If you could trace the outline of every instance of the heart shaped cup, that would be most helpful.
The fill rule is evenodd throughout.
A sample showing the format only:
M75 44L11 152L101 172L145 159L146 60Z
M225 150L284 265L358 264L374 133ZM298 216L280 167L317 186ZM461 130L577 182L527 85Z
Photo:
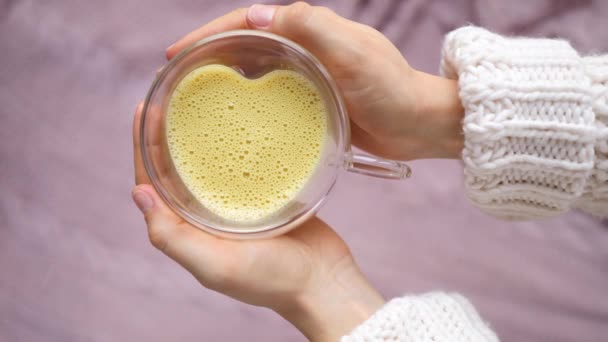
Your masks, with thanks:
M163 199L174 211L191 224L210 233L229 238L255 238L276 236L291 230L316 213L327 198L341 169L371 176L394 179L403 179L410 176L411 170L405 163L381 159L373 156L352 153L350 142L350 127L345 107L338 88L324 66L307 50L286 38L266 32L250 30L235 30L214 35L201 40L184 50L167 63L157 75L145 99L140 132L142 155L146 171L153 185ZM255 222L234 222L216 215L197 201L181 180L170 156L166 134L166 114L171 95L182 78L194 69L208 64L220 64L233 68L249 79L257 78L273 70L282 69L294 70L307 77L318 87L327 111L327 134L319 163L308 182L291 202L275 213Z

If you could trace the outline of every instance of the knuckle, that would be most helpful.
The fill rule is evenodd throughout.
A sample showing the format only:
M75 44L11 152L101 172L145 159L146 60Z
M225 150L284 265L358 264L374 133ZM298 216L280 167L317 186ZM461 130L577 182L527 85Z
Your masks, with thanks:
M248 12L249 8L247 7L239 7L230 12L232 14L246 14Z
M306 3L301 1L297 2L285 8L286 12L286 17L291 21L298 21L302 20L305 21L311 15L313 11L313 7Z
M316 5L315 10L321 14L328 16L333 16L337 14L333 11L333 10L328 7L324 6L317 6Z
M157 228L156 226L148 224L148 237L151 244L156 248L164 253L166 251L168 243L168 238L167 234L163 231Z

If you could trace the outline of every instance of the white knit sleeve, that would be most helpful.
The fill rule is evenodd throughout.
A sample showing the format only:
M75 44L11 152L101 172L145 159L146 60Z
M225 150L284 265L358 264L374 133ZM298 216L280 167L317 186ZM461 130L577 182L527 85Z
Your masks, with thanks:
M465 144L462 155L465 167L465 184L468 196L473 203L486 212L503 218L524 219L552 216L577 206L600 216L608 216L607 137L608 57L583 58L564 40L507 38L476 27L463 27L447 35L443 46L441 72L447 77L459 80L460 98L465 111L463 126Z
M340 342L367 342L388 341L411 342L493 342L498 341L497 337L480 318L476 311L468 301L460 295L436 292L418 296L409 296L393 299L361 325L356 328L351 334L342 338Z
M587 74L590 78L592 83L591 91L592 101L592 108L595 114L597 133L595 148L595 166L588 181L581 198L576 201L575 205L597 216L604 217L608 217L608 55L599 57L585 57L583 60Z

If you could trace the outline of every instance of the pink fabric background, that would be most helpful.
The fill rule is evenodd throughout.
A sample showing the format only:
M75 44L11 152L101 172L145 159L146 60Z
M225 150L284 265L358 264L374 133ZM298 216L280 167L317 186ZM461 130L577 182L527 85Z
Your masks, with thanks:
M149 245L141 217L131 202L132 172L131 121L136 102L144 96L157 68L164 62L164 48L179 36L234 7L249 5L247 1L178 0L174 1L0 1L0 222L0 341L267 341L304 340L299 333L270 311L245 305L201 287L192 277ZM501 222L479 212L468 203L463 192L461 165L455 161L414 161L414 177L403 184L343 173L335 192L320 214L345 238L366 274L387 298L438 289L463 292L505 341L605 341L608 335L608 227L578 210L551 220L519 223ZM608 1L363 1L319 1L341 14L381 29L402 51L413 66L431 72L437 70L442 35L450 29L472 22L506 34L565 37L582 52L608 52Z

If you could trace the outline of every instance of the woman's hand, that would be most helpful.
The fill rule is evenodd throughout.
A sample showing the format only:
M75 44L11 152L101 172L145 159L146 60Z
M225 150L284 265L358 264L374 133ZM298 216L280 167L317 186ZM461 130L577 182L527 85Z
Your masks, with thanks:
M184 48L209 35L233 29L256 29L268 31L287 37L311 51L326 67L337 83L344 97L351 121L352 139L355 145L377 155L395 159L446 158L458 158L462 147L461 121L463 112L458 98L456 81L449 80L419 72L411 68L401 54L387 38L375 29L340 17L327 8L310 6L304 3L296 3L289 6L271 6L255 5L249 8L238 9L188 34L167 49L167 58L171 58Z
M195 228L180 218L165 204L151 185L144 168L140 152L139 129L142 107L141 103L135 113L133 136L136 186L132 193L134 200L144 215L151 243L190 272L202 285L246 303L271 308L287 319L312 340L335 341L361 323L383 304L383 299L370 285L360 272L343 240L321 220L314 218L288 234L271 239L242 241L221 239Z

